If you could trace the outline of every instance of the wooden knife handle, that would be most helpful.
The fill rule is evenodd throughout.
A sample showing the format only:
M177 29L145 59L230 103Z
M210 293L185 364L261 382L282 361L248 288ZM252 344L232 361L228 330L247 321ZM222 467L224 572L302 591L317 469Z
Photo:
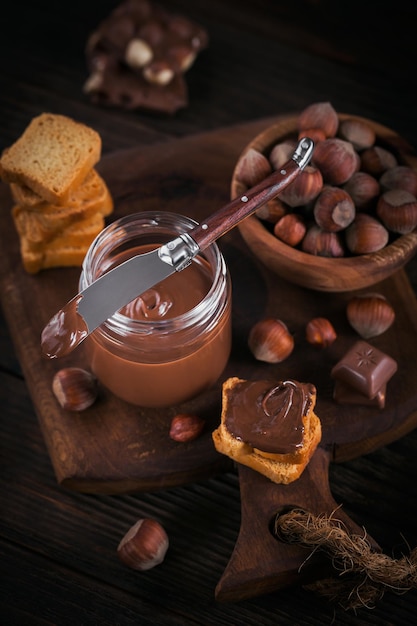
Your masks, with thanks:
M275 171L257 185L232 201L214 213L188 233L195 241L201 250L205 249L223 235L233 228L245 218L251 215L261 206L276 196L295 179L302 170L295 160L291 159L279 170Z

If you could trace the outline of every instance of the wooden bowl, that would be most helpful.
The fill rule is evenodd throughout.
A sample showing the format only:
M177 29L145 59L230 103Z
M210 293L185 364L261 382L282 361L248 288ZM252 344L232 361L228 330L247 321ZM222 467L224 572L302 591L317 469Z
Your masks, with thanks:
M370 254L332 258L313 255L292 247L279 240L255 214L245 219L239 226L239 230L250 249L267 267L283 278L301 286L319 291L334 292L345 292L369 287L385 279L404 266L417 253L417 231L404 235L398 236L382 250ZM354 118L365 121L374 128L377 138L377 144L387 148L397 156L399 163L410 166L417 170L417 158L412 147L400 136L388 128L367 119L339 113L339 119ZM267 156L274 145L289 138L297 139L297 116L281 119L254 138L243 151L239 159L251 148L256 149ZM231 181L231 195L232 199L245 192L247 188L236 177L237 164Z

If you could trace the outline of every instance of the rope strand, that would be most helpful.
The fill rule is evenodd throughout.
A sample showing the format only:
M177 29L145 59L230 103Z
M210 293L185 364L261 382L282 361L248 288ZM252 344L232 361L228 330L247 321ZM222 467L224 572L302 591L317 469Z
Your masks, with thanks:
M354 609L362 607L372 608L383 596L385 592L389 590L399 595L417 587L417 549L413 550L408 557L404 556L399 559L393 559L384 554L373 551L365 532L363 536L356 534L349 535L342 521L334 518L335 510L330 516L326 515L315 516L301 509L294 509L287 513L276 515L274 530L276 537L288 543L298 543L314 551L322 550L331 558L334 569L338 572L338 577L319 581L307 587L337 602L346 609Z

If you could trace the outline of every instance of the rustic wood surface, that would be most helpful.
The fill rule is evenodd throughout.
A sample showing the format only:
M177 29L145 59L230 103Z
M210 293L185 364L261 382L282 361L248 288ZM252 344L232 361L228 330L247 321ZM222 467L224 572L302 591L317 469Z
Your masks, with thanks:
M231 274L233 289L233 349L227 368L214 389L183 405L160 409L139 409L120 400L101 387L99 400L89 410L76 415L60 408L52 392L51 380L55 372L66 366L88 366L81 348L64 359L46 360L39 349L40 333L50 317L78 292L79 269L59 268L33 276L26 273L20 262L18 241L10 211L12 205L8 185L1 184L0 241L6 254L0 272L3 308L59 482L66 487L91 493L117 493L170 487L213 476L230 468L230 462L214 450L211 433L219 423L221 408L221 383L228 377L281 379L290 377L315 383L318 390L317 410L323 425L322 446L331 451L331 458L338 461L354 458L390 442L417 426L417 362L413 357L417 349L417 302L403 270L372 288L386 295L396 312L396 323L385 333L371 343L397 360L398 372L388 385L385 409L335 404L332 398L333 385L329 375L331 368L359 337L346 321L346 305L352 293L323 293L298 287L279 277L249 252L236 228L219 240ZM152 210L161 207L168 212L185 213L200 222L228 202L230 175L239 153L251 138L272 121L267 119L179 139L149 147L114 152L104 157L98 167L114 198L115 210L108 222L136 211ZM251 325L266 315L278 317L286 323L295 339L296 348L290 358L275 366L256 361L249 352L247 338ZM169 425L175 413L199 413L206 421L205 434L186 446L180 446L168 437ZM305 340L305 328L309 320L320 315L328 316L337 331L337 342L327 350L319 351Z
M289 588L235 602L216 601L215 592L236 546L242 517L247 515L248 498L241 514L239 476L234 470L177 487L120 495L77 493L58 484L44 436L29 392L18 344L13 343L5 317L0 326L0 391L2 434L0 447L1 547L0 617L5 624L332 624L412 624L415 620L417 601L415 589L401 596L388 591L375 608L348 612L295 584ZM230 3L175 0L168 5L204 23L211 36L209 47L188 74L190 106L172 118L91 106L81 90L87 74L83 50L88 34L117 2L59 4L44 0L36 3L22 2L10 6L8 18L2 20L0 38L0 149L11 144L34 116L45 110L68 114L96 128L103 138L104 160L118 150L133 149L205 132L297 111L313 101L330 100L337 109L376 120L403 135L413 146L417 146L416 97L413 82L415 62L414 35L416 12L413 2L401 1L376 9L360 3L243 1ZM416 431L410 431L399 439L378 449L364 447L362 456L353 459L357 451L328 467L332 498L348 516L371 535L389 556L401 557L417 545ZM171 546L164 564L142 575L128 570L117 561L116 550L119 540L139 517L156 516L168 531ZM395 281L395 296L411 304L401 309L401 330L398 337L398 354L404 349L410 366L415 359L412 348L415 320L409 282L401 275ZM164 192L179 207L182 190L168 179ZM214 183L216 201L228 195L223 176ZM417 286L417 262L407 265L407 276L414 290ZM39 316L37 300L26 315ZM30 325L21 327L23 344ZM13 288L3 297L19 297ZM243 332L244 322L237 320L237 332ZM401 393L403 379L399 379L397 393Z

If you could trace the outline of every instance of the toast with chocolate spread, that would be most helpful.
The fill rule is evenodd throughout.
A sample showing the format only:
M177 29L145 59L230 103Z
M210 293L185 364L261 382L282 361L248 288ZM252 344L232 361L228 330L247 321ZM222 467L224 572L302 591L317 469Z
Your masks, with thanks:
M287 484L299 478L313 455L321 439L321 421L314 411L316 400L316 389L314 385L291 380L274 383L270 381L248 381L233 377L224 382L222 392L222 412L220 426L211 434L216 450L268 477L273 482Z

